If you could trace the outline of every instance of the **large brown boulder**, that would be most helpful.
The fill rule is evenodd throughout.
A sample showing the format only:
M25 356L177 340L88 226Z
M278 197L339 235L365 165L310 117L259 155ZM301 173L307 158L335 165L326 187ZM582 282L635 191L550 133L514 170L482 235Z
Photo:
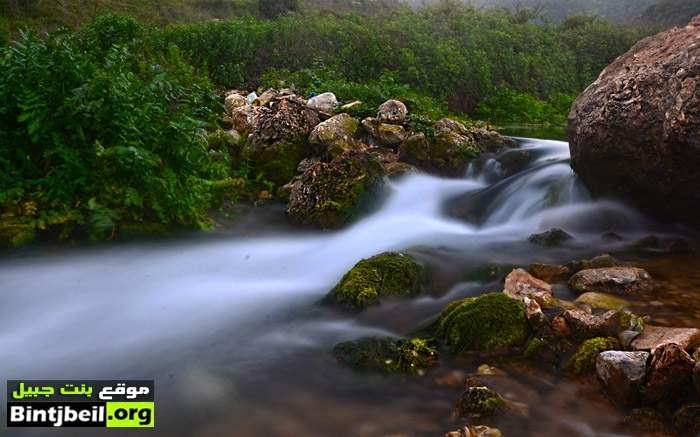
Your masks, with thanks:
M613 194L632 202L641 208L663 219L700 225L700 191L696 190L700 183L700 73L700 15L687 26L669 30L641 41L605 69L598 78L576 101L569 116L568 129L573 168L593 192L602 195Z

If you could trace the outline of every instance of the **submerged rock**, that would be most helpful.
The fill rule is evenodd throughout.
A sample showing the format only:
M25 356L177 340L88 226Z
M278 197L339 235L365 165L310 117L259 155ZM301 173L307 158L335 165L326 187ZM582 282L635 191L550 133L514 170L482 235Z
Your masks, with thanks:
M424 268L410 257L400 253L388 252L360 261L350 270L324 299L325 303L331 303L352 310L360 310L366 307L380 303L381 299L391 297L406 297L415 295L421 292Z
M391 99L385 102L378 109L377 119L382 123L397 124L402 124L405 122L408 115L408 110L405 104L400 101Z
M313 150L306 144L309 133L319 122L317 114L313 111L308 109L303 99L293 95L273 98L269 104L259 107L256 122L248 141L248 147L255 169L265 175L267 179L279 185L284 185L295 176L298 163L313 154Z
M662 346L656 349L653 353L647 380L643 388L643 400L648 403L655 403L666 399L675 401L682 399L683 395L692 387L692 376L693 368L695 363L689 355L683 348L678 345L670 343Z
M596 359L601 352L616 349L619 345L618 341L612 337L598 337L584 341L579 347L576 352L564 366L565 371L576 375L580 375L594 372L596 367Z
M384 373L404 373L416 375L422 374L429 368L436 364L438 357L438 352L434 345L428 341L416 338L410 339L397 339L389 337L370 337L354 341L350 341L337 344L333 349L333 354L337 361L347 365L356 370L365 371L376 371Z
M536 278L548 283L552 283L564 281L570 277L572 272L570 270L567 266L556 265L537 263L533 263L528 268L529 273Z
M627 263L621 261L609 254L603 254L590 259L588 259L573 261L567 264L567 266L572 273L576 273L582 270L591 269L615 267L626 267Z
M613 310L621 310L629 306L631 302L616 296L604 293L592 292L587 292L580 295L574 302L587 305L594 309Z
M700 361L696 360L696 363L693 370L693 380L697 395L700 396Z
M647 364L650 354L645 352L604 351L599 354L596 359L596 374L606 393L614 402L623 406L631 406L637 404L640 398L640 390L644 381L647 370Z
M681 435L700 435L700 403L690 403L683 406L676 411L673 417L673 424Z
M637 429L653 433L654 437L676 436L676 432L670 425L666 423L664 416L652 408L646 407L644 408L635 408L625 417L624 424L631 427L635 430Z
M697 189L700 184L700 90L700 17L695 17L687 27L671 29L638 42L630 51L618 58L602 72L598 78L575 102L569 116L568 127L573 168L595 194L613 194L629 200L650 213L665 220L677 220L696 225L700 224L700 193Z
M356 119L345 113L332 117L314 127L309 137L309 143L318 147L320 153L326 154L332 158L336 157L348 150L358 148L356 143L353 138L358 128L359 124Z
M376 156L362 151L349 151L342 154L329 163L319 162L311 166L298 178L291 185L288 209L289 217L296 222L324 228L337 228L351 221L364 211L369 209L372 203L378 196L383 186L384 169Z
M522 345L527 338L529 328L527 319L525 304L519 300L513 299L501 293L492 293L473 298L468 298L450 303L442 312L437 322L437 330L436 335L446 343L455 354L470 351L502 351L512 347Z
M621 326L621 320L620 313L616 311L608 311L599 315L595 315L579 309L571 309L564 312L562 316L571 332L574 337L581 339L586 339L596 337L600 337L617 336Z
M635 339L632 343L632 348L636 350L644 350L653 351L666 344L673 343L679 345L685 350L690 350L694 346L700 344L700 329L692 328L672 328L646 325L640 336Z
M529 237L529 241L534 244L546 247L554 247L559 246L573 239L574 237L563 230L558 228L554 228L539 234L534 234Z
M503 292L508 296L515 299L523 300L523 298L528 298L534 300L540 305L544 305L552 300L552 287L548 283L534 277L522 269L515 269L505 278L505 286Z
M492 415L506 408L506 402L501 396L484 386L476 386L472 387L467 387L459 402L459 410L461 415L466 416L483 416Z
M570 288L580 293L587 292L599 292L625 296L633 294L643 294L648 293L654 290L655 286L654 282L648 272L640 268L624 267L613 267L611 268L602 268L582 270L571 277L568 284Z

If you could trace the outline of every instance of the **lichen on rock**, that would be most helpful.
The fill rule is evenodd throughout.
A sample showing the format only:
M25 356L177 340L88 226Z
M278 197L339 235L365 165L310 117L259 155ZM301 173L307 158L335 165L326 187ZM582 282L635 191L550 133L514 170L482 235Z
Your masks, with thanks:
M332 304L351 310L360 310L366 307L380 303L383 298L392 297L406 297L415 295L421 292L425 272L423 267L411 257L402 253L388 252L358 262L329 293L322 302Z

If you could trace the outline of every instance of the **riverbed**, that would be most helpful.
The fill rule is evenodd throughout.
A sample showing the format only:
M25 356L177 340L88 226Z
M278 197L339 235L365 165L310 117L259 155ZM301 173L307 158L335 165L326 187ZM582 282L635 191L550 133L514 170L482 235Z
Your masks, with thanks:
M137 242L89 248L38 248L0 259L0 331L1 369L5 379L154 379L156 383L156 436L440 436L463 423L452 413L461 388L442 382L447 374L473 371L481 362L445 357L436 370L412 379L357 373L335 362L329 351L336 342L372 335L404 335L433 321L447 302L503 288L499 278L474 279L473 271L492 265L527 265L534 262L562 263L610 252L647 269L661 282L658 300L634 302L634 309L670 326L700 326L700 259L693 255L671 255L660 249L640 253L627 251L630 242L651 234L665 241L680 237L693 242L698 237L685 228L655 222L614 199L593 199L569 167L568 144L559 141L518 138L521 147L505 153L513 156L485 157L474 162L463 179L445 179L414 173L390 181L388 195L377 210L341 231L327 232L294 229L285 222L281 205L270 205L246 211L235 223L210 235L189 235L174 241ZM510 375L511 399L525 406L524 419L488 422L508 435L563 436L637 435L622 423L626 413L611 406L600 393L594 378L568 379L520 362L500 366ZM387 302L358 314L340 313L316 303L360 259L390 250L406 251L428 266L430 281L425 294L415 299ZM561 227L576 238L556 249L540 247L527 242L530 234ZM16 430L11 436L92 436L95 430ZM562 286L555 287L555 295L565 299L574 297ZM134 435L138 432L115 431L111 435ZM612 232L622 239L602 238Z

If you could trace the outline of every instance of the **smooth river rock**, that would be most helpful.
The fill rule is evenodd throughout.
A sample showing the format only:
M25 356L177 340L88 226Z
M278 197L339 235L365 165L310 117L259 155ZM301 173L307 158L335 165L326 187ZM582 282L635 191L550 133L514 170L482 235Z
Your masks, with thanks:
M528 298L536 301L538 304L543 305L552 299L552 288L550 284L534 277L526 271L522 269L514 269L506 278L503 292L511 298L522 300Z
M641 351L636 352L616 351L606 351L599 354L596 360L596 374L604 389L608 396L615 402L624 406L630 406L636 404L639 399L640 389L643 383L647 370L647 363L650 353Z
M656 349L653 354L646 383L643 388L643 400L648 403L655 403L664 400L676 400L681 397L685 392L690 390L692 386L692 374L695 363L687 352L680 346L672 343L661 346Z
M632 342L632 348L636 350L644 350L653 351L659 347L671 343L679 344L684 350L689 350L694 346L700 344L700 329L690 328L674 328L662 327L651 325L646 325L641 335Z
M696 226L700 225L700 190L700 119L700 15L685 27L671 29L641 41L603 70L598 79L583 92L575 102L570 113L567 127L571 152L571 165L592 192L601 195L614 195L624 198L663 220L685 222Z
M655 285L653 280L648 272L640 268L624 267L614 267L610 268L603 268L583 270L577 273L569 279L569 287L574 290L581 293L588 292L599 292L625 296L633 294L642 294L650 292L654 290Z

